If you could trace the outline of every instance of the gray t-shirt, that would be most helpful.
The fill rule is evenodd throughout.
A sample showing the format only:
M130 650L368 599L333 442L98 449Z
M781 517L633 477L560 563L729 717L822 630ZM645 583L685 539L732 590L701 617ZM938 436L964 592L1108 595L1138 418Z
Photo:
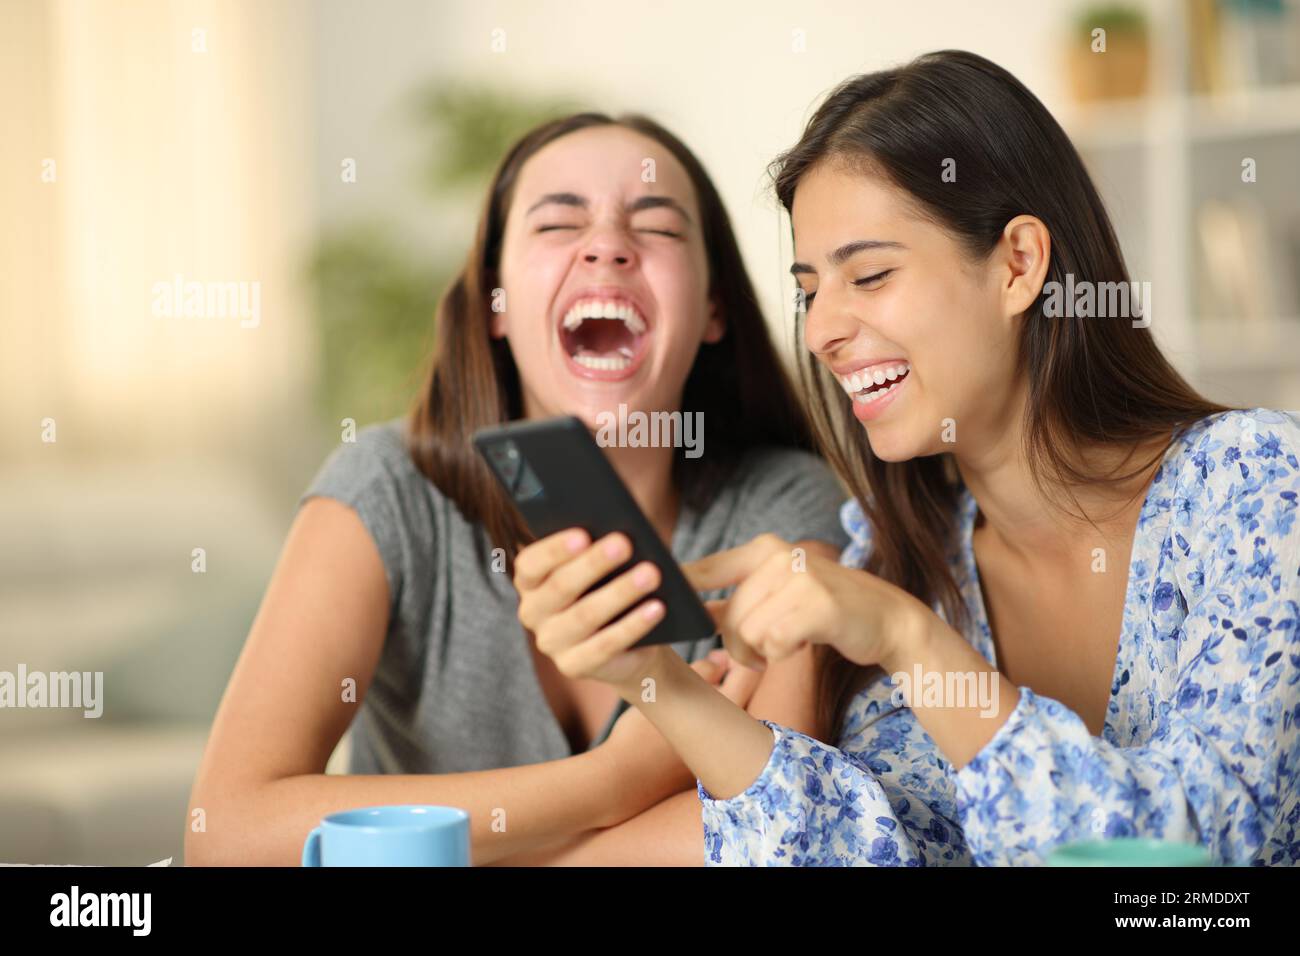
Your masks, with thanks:
M350 773L446 773L516 766L572 756L571 746L538 681L528 640L516 616L518 598L508 574L484 572L479 554L490 555L492 548L481 526L469 524L454 505L417 468L406 450L401 418L361 429L353 443L342 444L331 453L298 503L316 495L337 499L356 511L378 548L389 585L391 618L374 679L351 726ZM824 463L812 454L792 449L768 448L751 450L733 478L702 514L682 506L671 549L680 563L738 545L768 530L788 540L822 539L841 549L848 543L837 517L844 493ZM702 658L717 642L714 638L672 645L688 661ZM591 746L601 741L623 709L619 706Z

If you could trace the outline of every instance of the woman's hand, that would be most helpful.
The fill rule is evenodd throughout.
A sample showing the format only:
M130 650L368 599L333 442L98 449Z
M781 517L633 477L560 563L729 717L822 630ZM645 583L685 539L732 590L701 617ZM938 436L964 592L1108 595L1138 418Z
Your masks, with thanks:
M589 595L583 592L628 560L632 551L630 540L621 533L610 534L593 543L582 529L569 529L539 540L521 550L515 560L514 584L520 596L518 618L535 636L538 649L554 660L558 670L568 678L591 678L611 684L626 699L639 691L640 678L651 671L656 655L667 647L629 648L653 629L663 616L665 607L658 599L645 600L660 584L660 573L654 564L642 561Z
M730 654L740 664L757 667L792 655L810 643L830 644L847 659L861 665L882 664L888 669L897 652L909 645L935 614L912 595L862 570L845 567L833 559L796 547L771 534L757 536L745 545L692 562L682 568L694 587L701 591L739 585L728 600L707 602Z

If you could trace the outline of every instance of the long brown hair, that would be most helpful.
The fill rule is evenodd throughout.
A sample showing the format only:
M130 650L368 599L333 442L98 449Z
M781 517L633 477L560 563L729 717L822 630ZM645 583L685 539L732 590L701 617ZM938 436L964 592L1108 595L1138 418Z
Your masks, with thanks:
M961 50L928 53L899 68L855 76L838 86L818 108L797 144L776 159L771 170L779 200L789 213L800 178L829 158L887 178L960 243L973 262L986 260L1010 220L1025 213L1041 219L1052 238L1047 282L1129 282L1128 270L1104 206L1070 139L1039 100L1010 73L981 57ZM1051 497L1074 500L1070 487L1085 483L1121 484L1151 469L1167 449L1175 430L1226 408L1202 398L1164 358L1148 328L1125 318L1045 317L1045 290L1022 321L1018 363L1029 384L1024 426L1026 453L1035 482ZM932 606L939 605L954 628L969 623L969 614L948 564L959 485L950 453L893 463L877 459L836 382L811 354L803 350L800 377L820 449L862 507L874 533L866 568ZM858 667L828 648L819 647L817 673L820 724L836 739L852 698L880 669ZM1080 461L1079 449L1104 445L1133 451L1164 437L1164 450L1127 473L1098 474ZM956 160L960 186L942 181L945 160Z
M408 418L407 438L412 458L423 474L457 505L466 520L483 526L491 543L505 551L508 567L519 549L531 539L522 519L471 446L476 429L523 417L520 379L507 341L489 337L492 295L496 286L503 234L517 179L525 162L544 146L577 130L617 125L657 141L681 163L694 186L709 269L710 292L727 326L720 342L702 344L683 390L683 410L702 413L709 429L708 453L695 458L674 457L673 479L688 506L701 511L732 475L746 450L762 445L812 448L812 440L805 411L775 350L721 198L700 162L677 137L650 119L633 113L615 118L589 111L547 122L528 132L508 151L493 176L466 264L443 294L436 312L433 350L426 380Z

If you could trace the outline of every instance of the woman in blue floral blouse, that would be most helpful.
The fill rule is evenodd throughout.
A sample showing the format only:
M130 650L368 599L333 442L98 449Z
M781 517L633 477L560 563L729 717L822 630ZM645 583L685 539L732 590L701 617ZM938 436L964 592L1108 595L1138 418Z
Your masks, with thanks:
M567 675L607 681L652 720L699 778L707 863L764 865L1038 865L1056 846L1079 839L1140 836L1203 844L1218 862L1294 865L1300 858L1300 424L1283 412L1228 409L1201 398L1160 354L1149 327L1159 320L1147 283L1131 283L1105 209L1069 139L1038 100L1006 71L973 54L948 51L844 82L816 112L800 141L774 164L777 193L791 216L807 359L803 377L826 454L853 494L841 514L853 541L838 562L767 536L687 567L700 590L736 586L728 599L710 603L733 658L752 667L792 657L816 683L822 708L817 739L747 715L662 648L631 648L663 611L648 595L658 575L635 567L585 596L614 566L598 541L574 553L572 532L537 541L515 563L521 620L541 622L537 643Z

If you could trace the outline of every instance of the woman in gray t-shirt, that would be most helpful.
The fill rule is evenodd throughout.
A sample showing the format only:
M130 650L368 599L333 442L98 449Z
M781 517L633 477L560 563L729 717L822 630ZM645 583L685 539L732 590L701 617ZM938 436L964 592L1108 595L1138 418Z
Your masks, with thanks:
M834 556L846 542L836 519L842 490L809 446L805 417L774 351L718 194L695 157L671 134L644 118L582 114L540 126L514 145L495 176L469 261L439 304L432 369L409 418L366 427L332 453L308 489L214 724L190 802L209 820L205 833L187 833L187 863L296 863L307 832L328 812L365 805L415 803L454 805L470 811L474 862L703 863L702 830L693 779L656 730L603 684L560 675L518 622L512 559L531 538L469 445L476 428L508 420L577 414L602 436L611 463L680 562L732 547L768 531ZM799 658L758 675L710 658L712 640L674 645L702 677L755 714L815 734L811 662ZM324 776L325 762L351 727L348 774ZM644 429L647 412L671 412L671 432Z

